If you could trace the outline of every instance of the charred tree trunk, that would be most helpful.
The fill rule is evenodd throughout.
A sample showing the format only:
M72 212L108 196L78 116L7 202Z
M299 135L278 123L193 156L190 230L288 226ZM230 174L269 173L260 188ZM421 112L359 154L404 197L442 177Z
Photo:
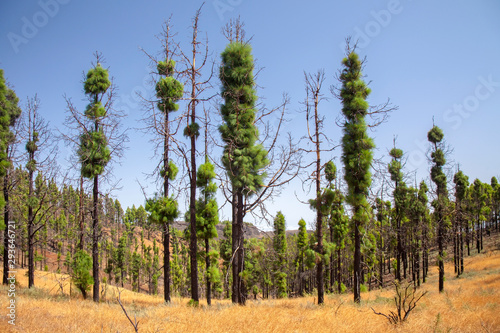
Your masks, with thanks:
M34 286L34 272L35 268L34 257L34 239L35 235L34 228L34 224L33 201L32 203L33 195L33 170L30 168L28 176L29 174L28 210L28 263L28 287L30 288ZM29 159L31 162L34 158L33 153L29 152Z
M169 224L164 222L164 235L163 239L164 255L164 299L167 303L171 301L170 288L170 279L171 281L170 272L170 241Z
M84 203L83 199L84 195L83 186L83 176L80 176L80 184L79 205L79 213L80 233L79 248L80 250L84 250L84 235L85 231L84 226L84 206L83 208Z
M237 296L238 304L245 305L246 301L246 287L241 275L244 269L244 245L243 222L243 211L244 207L243 202L243 194L238 190L237 209L237 247L238 249L236 255L237 259L237 272L238 278L237 282L238 294Z
M99 247L98 249L99 241L99 230L98 207L99 200L98 196L99 192L98 191L99 176L95 174L94 178L93 195L93 230L92 241L93 275L94 282L93 289L93 302L99 302L99 291L100 287L99 274Z
M209 240L207 237L205 240L205 246L206 256L205 260L207 276L206 277L206 289L207 287L206 293L207 301L207 305L211 305L211 285L210 280L208 274L210 266L210 261L209 254L210 248L209 244Z
M238 263L239 257L237 254L239 247L238 243L239 239L238 214L238 198L237 194L233 191L232 214L233 215L232 222L232 272L233 276L232 293L232 303L238 303L240 290L239 286L240 286L239 280Z
M361 298L360 294L361 274L361 238L359 229L360 225L359 221L354 221L354 243L355 241L354 248L354 279L353 284L354 299L355 303L360 303Z
M4 184L3 191L5 204L4 211L4 221L5 225L4 236L3 272L3 284L8 285L9 260L9 249L16 249L16 241L15 237L10 239L9 234L9 219L10 219L9 215L10 211L9 200L9 170L7 167L6 172L4 179ZM8 157L9 151L8 153L8 146L6 153ZM15 252L13 258L15 262ZM13 247L8 245L13 244Z
M444 289L444 236L443 223L442 219L443 219L441 210L438 213L438 236L437 234L438 240L438 258L439 280L439 292L442 292Z
M341 250L340 247L337 251L337 257L338 255L337 262L337 274L338 292L339 294L342 293L342 281L341 276L342 278L342 273L341 269L342 267L341 254Z
M169 225L170 221L164 224L163 236L164 258L164 301L168 303L171 299L170 280L171 280L170 271L170 230ZM169 112L165 112L164 115L165 118L164 123L164 144L163 151L164 149L163 159L164 181L164 195L167 199L169 195L169 172L170 174L169 165Z

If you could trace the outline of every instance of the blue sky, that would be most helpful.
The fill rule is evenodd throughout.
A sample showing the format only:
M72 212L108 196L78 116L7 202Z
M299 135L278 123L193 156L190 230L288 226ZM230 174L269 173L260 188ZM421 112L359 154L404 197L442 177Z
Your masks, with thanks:
M500 176L500 158L495 147L500 141L500 65L500 1L437 1L415 0L359 1L289 1L209 0L204 5L200 21L200 30L208 35L211 57L216 61L227 43L220 30L230 19L241 15L248 36L254 36L251 43L258 67L262 69L257 78L261 100L269 107L279 104L283 92L288 93L292 101L288 109L290 121L285 128L297 138L305 134L304 114L299 113L305 95L303 73L323 68L326 73L324 95L330 99L321 104L320 110L325 116L325 134L337 144L343 134L334 122L340 111L340 104L329 94L329 86L336 83L334 76L340 67L345 37L349 35L358 40L358 54L368 57L364 72L372 90L369 100L370 104L379 104L389 99L400 108L391 114L389 121L371 132L377 146L375 157L383 157L392 146L393 137L397 135L397 145L407 153L407 170L417 170L417 181L428 178L429 165L425 158L427 148L426 133L432 126L432 120L443 129L447 143L454 149L450 157L471 179L478 178L488 183L492 176ZM66 107L63 94L84 106L82 74L89 69L95 51L102 52L119 91L117 103L128 114L123 127L137 128L143 112L135 97L138 90L152 95L153 89L146 83L149 77L148 60L139 48L156 55L162 47L156 37L161 31L162 24L172 13L172 22L182 47L187 48L191 34L191 19L202 1L97 1L57 0L23 1L6 0L0 3L0 66L24 104L26 98L38 94L42 104L41 113L54 127L62 130ZM124 206L143 204L144 199L137 181L146 186L150 195L157 187L143 176L154 168L153 149L146 136L131 129L129 147L121 164L114 167L116 178L121 179L122 190L113 192ZM303 193L300 181L296 181L268 206L271 213L282 209L290 229L295 229L301 216L312 225L314 213L295 198L306 200L313 194ZM333 157L339 166L340 148L324 155L324 161ZM60 162L64 166L69 151L61 146ZM215 81L215 92L220 88Z

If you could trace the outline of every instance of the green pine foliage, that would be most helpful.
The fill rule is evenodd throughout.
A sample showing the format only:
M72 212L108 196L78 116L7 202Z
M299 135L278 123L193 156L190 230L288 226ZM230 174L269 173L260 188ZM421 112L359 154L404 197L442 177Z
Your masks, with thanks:
M257 99L255 89L255 84L253 72L254 63L250 45L245 43L237 42L231 42L221 54L222 61L219 74L222 85L221 95L224 101L221 107L223 122L219 130L225 145L223 150L222 163L231 182L233 194L232 203L235 207L236 216L233 222L233 234L234 238L233 249L237 249L232 263L233 269L233 282L234 292L232 301L244 305L246 298L246 288L239 280L244 268L245 257L243 253L244 244L243 225L243 217L245 213L244 203L245 199L259 192L262 188L266 174L262 171L269 163L266 150L262 145L257 143L259 134L255 123L257 111L255 105Z
M167 224L174 220L179 214L178 205L177 201L172 197L168 198L157 196L158 197L148 199L145 208L150 214L148 218L152 223L156 223L160 225Z
M439 271L439 290L441 293L444 289L444 273L445 239L447 230L450 226L449 219L447 212L449 205L447 185L447 178L443 170L443 166L447 163L445 157L443 150L443 141L444 135L441 129L434 125L432 129L428 132L428 140L431 144L432 148L431 157L433 164L431 168L431 179L435 184L437 197L432 203L434 210L434 217L437 227L438 256L437 259Z
M197 214L196 218L197 228L197 237L200 239L211 239L217 237L217 231L215 226L219 223L218 214L218 205L215 196L217 190L217 186L214 181L216 175L215 172L214 165L209 160L207 156L204 164L201 164L197 172L197 187L200 188L202 197L196 202Z
M205 252L206 272L207 276L206 280L207 288L207 303L211 305L211 291L214 280L220 286L220 274L215 272L219 272L218 265L213 266L214 260L210 258L210 252L213 255L214 250L210 250L210 240L217 237L216 225L219 223L217 202L215 197L217 186L213 181L216 177L214 166L209 160L208 156L205 156L205 163L200 165L197 174L196 182L197 187L201 189L201 196L196 202L196 231L198 239L203 239L205 243ZM190 215L186 214L187 218Z
M276 254L275 263L275 268L274 272L275 276L275 284L277 288L277 298L283 298L287 297L287 275L285 270L288 264L287 261L287 249L286 228L285 219L284 215L280 212L278 212L274 220L274 224L273 247Z
M7 153L7 147L11 142L13 138L13 135L10 129L21 114L21 110L18 104L19 100L14 91L7 87L4 75L4 71L0 68L0 176L4 176L7 168L9 168L11 163L8 158Z
M370 89L366 85L362 79L362 63L355 51L350 51L342 62L343 66L339 78L342 85L340 92L340 96L342 104L342 112L345 118L342 142L342 160L344 164L344 177L348 187L346 202L352 206L352 222L354 233L354 301L360 302L361 254L361 235L365 233L365 228L370 220L370 206L367 200L368 192L371 182L370 168L373 158L373 150L375 146L373 140L368 136L365 118L368 113L368 103L366 99L370 93Z
M156 96L160 99L157 106L160 111L164 113L169 113L178 110L179 106L176 102L183 97L184 89L183 84L173 77L175 70L175 61L170 59L165 59L165 61L159 61L157 65L158 74L162 76L156 85Z
M92 179L97 176L102 174L111 157L111 153L108 147L108 142L101 123L102 119L106 116L106 110L102 104L101 100L111 84L108 75L108 71L98 63L95 67L87 72L86 80L84 82L84 90L92 102L86 107L85 115L93 124L92 129L88 131L84 131L80 136L80 145L77 153L82 165L82 174L85 178Z
M257 111L255 105L257 99L253 72L254 66L251 45L238 42L231 42L221 55L222 61L219 76L222 83L222 95L224 102L221 108L223 123L219 128L223 140L225 144L222 160L234 188L238 191L242 191L246 195L257 193L263 184L263 180L266 175L260 171L268 164L267 153L263 146L256 143L258 139L258 130L254 123Z
M262 264L265 253L265 247L264 243L260 240L253 238L249 239L245 239L246 259L245 264L245 268L241 275L241 277L249 291L253 294L255 300L258 294L262 293L263 280L262 282L263 275ZM286 289L286 276L285 278L284 286Z
M392 158L388 166L388 170L391 176L391 179L394 183L393 200L394 198L393 224L397 234L396 241L397 242L396 247L397 256L396 261L396 272L395 277L397 280L401 280L401 265L403 253L404 252L403 245L404 240L403 229L407 220L408 205L409 191L403 179L402 164L403 150L394 147L389 154Z
M71 261L71 273L72 281L81 292L85 300L87 297L87 293L90 289L90 286L94 284L93 278L90 272L92 269L92 259L89 254L82 250L78 250L74 255Z

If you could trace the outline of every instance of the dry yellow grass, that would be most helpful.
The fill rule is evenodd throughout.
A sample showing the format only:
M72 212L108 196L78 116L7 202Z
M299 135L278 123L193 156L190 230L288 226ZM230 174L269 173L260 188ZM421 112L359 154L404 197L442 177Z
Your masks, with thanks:
M136 316L139 323L139 332L419 332L500 332L500 251L490 249L486 253L466 259L466 274L457 280L451 273L454 268L448 263L446 267L445 293L437 293L437 268L433 268L428 281L421 289L429 291L411 314L407 322L399 326L391 326L386 319L373 313L371 307L385 313L393 309L393 290L378 290L362 294L362 305L355 305L352 301L352 295L328 295L324 306L318 307L313 296L299 299L250 301L246 307L234 306L228 301L216 301L212 308L203 304L198 308L187 307L187 299L174 299L171 305L165 305L161 298L131 292L125 289L120 296L130 316ZM117 290L113 287L108 287L106 301L98 305L89 300L85 301L73 289L73 296L68 298L69 286L64 287L65 297L57 297L60 291L56 280L65 277L54 273L37 272L36 280L37 290L26 290L27 280L22 269L18 275L17 319L15 328L8 324L6 315L7 289L2 286L0 290L0 332L133 332L132 327L116 302Z

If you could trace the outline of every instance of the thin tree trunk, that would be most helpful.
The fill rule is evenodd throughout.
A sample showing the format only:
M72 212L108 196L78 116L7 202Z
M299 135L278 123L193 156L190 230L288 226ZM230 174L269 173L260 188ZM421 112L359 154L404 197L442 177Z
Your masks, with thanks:
M84 250L84 232L85 234L84 225L84 209L83 204L84 206L83 199L84 194L83 191L83 176L80 176L80 185L79 206L79 212L80 232L79 250Z
M238 259L237 263L238 265L237 269L238 277L238 287L239 291L238 295L238 304L245 305L246 301L246 287L244 282L240 275L244 270L244 245L243 222L243 211L244 207L243 202L243 194L238 190L237 215L237 221L238 237L237 241L238 247L237 255Z
M163 239L164 255L164 299L167 303L171 301L170 284L171 277L170 274L170 241L169 224L164 222L164 235Z
M462 275L464 271L464 239L463 235L464 229L464 222L461 218L460 229L460 270Z
M333 293L335 276L334 271L334 252L332 252L330 256L330 264L329 262L330 268L330 284L329 291ZM333 232L333 228L330 228L330 239L333 244L334 241Z
M11 239L11 242L9 242L9 214L10 210L9 201L9 170L7 167L6 173L4 177L4 184L3 191L5 204L4 211L4 221L5 225L4 236L3 272L3 284L8 285L9 260L9 254L8 256L9 248L9 244L14 244L13 248L15 249L17 244L16 243L15 237ZM8 157L9 152L8 146L6 153Z
M190 229L191 233L190 238L191 274L191 290L192 300L196 302L199 302L197 258L197 246L196 223L196 209L195 205L196 199L196 133L190 133L191 153L190 197ZM199 10L194 18L192 46L192 60L190 72L191 76L191 105L190 124L193 125L196 123L196 87L196 77L197 73L196 68L197 31L197 29Z
M354 247L354 283L353 287L354 297L354 303L360 303L361 298L360 296L361 262L361 240L360 233L359 229L360 225L359 221L354 221L354 238L355 242Z
M171 297L170 282L171 278L170 267L170 230L169 225L172 221L168 221L164 225L163 236L164 258L164 301L168 303L171 301ZM169 193L169 172L170 174L169 165L169 139L170 135L169 130L169 112L165 110L164 115L164 150L163 159L164 181L164 197L168 199Z
M318 106L319 102L318 95L316 91L314 104L315 118L315 134L316 156L316 191L317 233L317 251L320 257L321 258L317 264L317 282L318 304L323 304L324 302L323 257L323 236L322 223L323 218L321 210L321 185L320 180L321 174L320 137L319 139L320 131L320 122L318 112Z
M92 247L93 269L93 277L94 281L93 290L93 302L99 302L99 291L100 287L99 272L99 251L98 247L99 237L99 231L98 208L98 180L99 176L95 174L94 178L93 195L93 228Z
M205 257L206 263L205 261L206 267L206 286L207 290L206 291L207 303L210 307L211 303L211 285L210 280L208 275L210 266L209 250L210 252L209 239L207 238L205 238L205 243L206 259Z
M442 214L440 210L438 213L438 258L439 280L439 292L442 292L444 289L444 255L444 232L443 227Z
M35 268L34 257L34 229L33 231L34 225L34 216L33 211L32 202L33 201L29 200L28 205L28 256L28 287L30 288L34 286L34 272ZM33 198L33 172L31 169L29 172L29 187L28 198L31 199ZM31 162L33 159L33 155L31 152L29 159Z
M480 253L481 251L480 237L481 235L481 225L479 220L479 218L477 222L476 239L476 244L477 252Z
M342 249L338 248L337 253L338 258L336 259L338 260L337 265L337 274L338 292L339 294L342 293L342 284L341 273L342 275L341 268L341 250Z
M232 303L238 303L238 296L240 292L239 285L239 281L238 262L239 258L237 254L238 247L239 233L237 212L238 210L238 197L234 189L233 191L232 214L232 272L233 276L232 293Z

